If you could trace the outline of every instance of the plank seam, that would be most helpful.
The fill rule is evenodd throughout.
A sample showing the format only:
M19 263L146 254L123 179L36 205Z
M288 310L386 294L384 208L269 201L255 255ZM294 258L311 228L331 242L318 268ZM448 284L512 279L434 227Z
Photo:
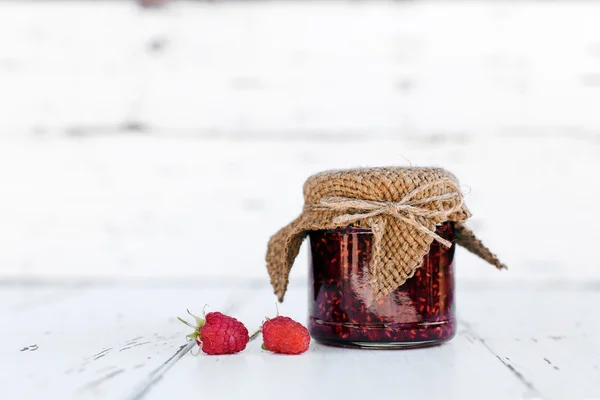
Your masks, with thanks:
M479 342L507 368L521 383L535 395L541 397L541 393L533 384L533 383L526 379L522 372L520 371L513 365L507 361L501 356L493 350L479 334L477 334L470 324L463 321L459 322L465 327L468 332L473 338Z

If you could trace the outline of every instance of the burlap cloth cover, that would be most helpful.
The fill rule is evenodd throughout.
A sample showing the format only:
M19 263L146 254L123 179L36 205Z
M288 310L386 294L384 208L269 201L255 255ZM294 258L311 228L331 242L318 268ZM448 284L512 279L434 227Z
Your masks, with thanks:
M388 167L377 168L325 171L309 177L304 186L305 207L301 215L274 235L269 241L266 259L272 285L277 296L282 301L287 288L290 270L299 251L302 242L309 231L336 228L350 225L372 229L374 237L370 273L370 278L375 298L383 297L403 284L421 266L423 258L429 251L431 243L436 240L448 248L451 244L435 234L436 224L447 221L455 222L457 243L500 269L505 267L463 224L470 216L455 176L442 168Z

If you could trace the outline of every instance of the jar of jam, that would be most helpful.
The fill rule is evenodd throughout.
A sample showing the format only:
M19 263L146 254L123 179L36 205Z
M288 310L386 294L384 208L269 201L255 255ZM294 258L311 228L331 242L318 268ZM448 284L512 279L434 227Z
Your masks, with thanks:
M466 205L457 177L442 168L426 167L379 167L325 171L309 177L304 185L304 207L301 215L275 233L269 241L266 257L267 268L274 291L279 301L283 301L289 281L289 274L304 238L310 238L310 266L309 331L315 340L332 345L363 348L400 348L429 346L450 340L455 333L454 284L454 254L456 245L460 245L501 270L506 266L464 225L471 215Z
M308 233L310 241L309 267L312 280L309 301L309 330L312 337L318 341L330 345L365 348L397 348L430 346L450 340L455 334L454 278L454 254L455 250L454 223L449 221L437 225L436 233L453 244L448 248L433 240L420 268L415 269L414 275L392 292L379 299L375 298L369 279L373 239L373 235L370 229L351 227L312 231Z

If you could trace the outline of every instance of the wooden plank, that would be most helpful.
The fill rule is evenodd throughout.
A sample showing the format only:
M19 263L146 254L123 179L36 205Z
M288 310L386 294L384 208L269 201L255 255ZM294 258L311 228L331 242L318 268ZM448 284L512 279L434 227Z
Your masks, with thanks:
M250 344L246 351L238 355L213 357L204 355L183 357L144 399L149 400L183 396L190 393L200 393L207 398L254 398L275 399L284 397L288 399L327 398L364 398L384 396L425 399L463 399L467 398L510 399L521 398L530 393L529 389L508 369L494 357L484 345L461 332L455 339L446 345L434 348L403 351L371 351L343 349L324 346L313 342L309 351L301 356L280 356L261 350L260 338ZM275 299L269 287L259 288L259 294L244 305L238 314L244 320L256 327L265 316L273 316L275 312ZM306 321L306 285L293 285L290 290L285 301L280 307L281 313L295 318L300 321Z
M9 312L26 312L30 309L43 304L47 305L54 302L58 302L68 300L78 295L79 292L84 289L84 286L75 284L73 285L47 285L41 286L39 285L7 283L0 283L0 312L4 313Z
M485 339L510 337L512 339L525 341L548 338L598 338L600 333L600 311L598 307L600 300L600 293L596 290L587 290L574 287L564 290L558 288L546 289L533 285L515 290L508 285L503 288L477 290L473 287L468 291L459 292L458 305L461 319ZM564 286L569 287L567 281Z
M550 400L573 399L595 399L600 398L600 344L597 338L587 337L582 338L564 337L543 337L538 340L524 341L506 338L485 339L485 344L498 358L505 365L536 394L541 398Z
M42 393L59 398L86 398L159 399L202 391L204 397L235 398L259 395L263 398L278 398L285 392L287 398L301 399L316 395L348 397L382 395L396 392L422 399L486 397L492 399L536 398L563 399L595 398L599 395L600 324L596 308L600 294L592 290L565 290L537 288L492 288L459 290L458 308L461 322L457 337L448 344L434 348L405 351L368 351L340 349L312 343L308 353L299 357L273 355L260 349L261 339L251 342L243 353L233 356L190 356L184 336L188 329L172 318L188 306L201 307L200 299L208 301L213 309L232 313L252 330L266 317L275 315L275 298L267 284L250 284L239 287L182 286L177 288L133 286L64 288L62 296L57 288L39 288L39 294L30 288L26 299L12 290L0 292L0 300L7 299L0 315L0 387L7 398L36 398ZM301 321L306 320L306 283L295 279L280 312Z
M525 290L510 290L479 291L462 293L459 307L466 335L486 346L493 355L530 389L531 393L545 399L590 399L600 397L600 312L598 308L600 297L599 291L549 289L534 289Z
M15 306L11 311L0 314L0 324L3 328L0 332L0 385L4 397L21 399L36 398L43 392L48 398L92 398L101 397L116 398L140 391L157 379L182 355L187 352L185 334L189 329L174 318L178 315L184 315L187 306L201 312L205 299L216 309L228 310L236 296L245 294L244 288L221 288L213 289L201 286L176 288L137 288L118 286L114 287L91 287L61 301L47 302L41 301L25 310Z
M511 269L509 273L500 273L465 252L458 255L458 279L529 282L542 279L587 281L600 278L596 260L579 249L595 247L594 228L589 222L589 210L595 208L600 191L596 174L600 166L600 148L575 138L532 139L520 138L469 139L463 143L432 143L425 140L301 142L219 141L130 136L76 141L60 139L43 141L0 141L0 242L0 277L12 279L45 279L56 282L71 279L169 279L173 282L214 277L265 279L265 247L271 235L302 212L302 184L309 175L324 169L385 165L407 165L406 157L415 165L441 165L459 176L467 192L466 201L475 216L468 223ZM302 254L291 274L306 277L306 256ZM570 218L555 221L546 217L556 210L570 208ZM551 233L581 231L587 232L576 242ZM555 190L557 180L586 190L572 192ZM532 207L523 207L523 199L549 199ZM225 248L235 231L237 251L231 252ZM544 233L532 236L527 229L514 229L517 223ZM530 248L548 248L554 249L551 255ZM200 244L211 251L199 251Z
M451 130L458 137L465 132L500 130L518 134L523 129L537 135L552 135L563 127L573 127L578 135L593 136L600 123L595 107L600 102L599 29L596 19L600 6L594 2L509 2L476 2L412 3L381 1L357 2L207 2L175 1L161 12L136 9L134 2L0 2L0 88L0 109L4 110L0 128L33 135L64 134L79 136L110 133L119 127L136 132L163 128L173 134L231 137L309 137L346 137L347 132L364 137L394 137L401 133L417 132L432 137ZM556 30L557 20L566 29ZM536 20L536 30L531 30L531 21Z

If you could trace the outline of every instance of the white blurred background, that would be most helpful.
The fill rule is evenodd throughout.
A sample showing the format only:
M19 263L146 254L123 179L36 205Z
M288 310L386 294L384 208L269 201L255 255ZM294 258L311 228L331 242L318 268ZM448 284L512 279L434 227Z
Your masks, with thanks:
M487 2L377 1L174 1L157 8L144 8L132 1L13 1L0 1L0 281L6 284L29 282L172 282L250 278L267 281L264 257L269 236L302 212L302 183L311 174L324 169L384 165L434 165L449 168L471 189L466 201L474 215L470 225L510 268L502 274L460 249L457 267L460 282L562 283L565 278L582 283L600 279L597 239L600 151L600 3L568 1ZM306 277L306 255L297 260L291 279Z

